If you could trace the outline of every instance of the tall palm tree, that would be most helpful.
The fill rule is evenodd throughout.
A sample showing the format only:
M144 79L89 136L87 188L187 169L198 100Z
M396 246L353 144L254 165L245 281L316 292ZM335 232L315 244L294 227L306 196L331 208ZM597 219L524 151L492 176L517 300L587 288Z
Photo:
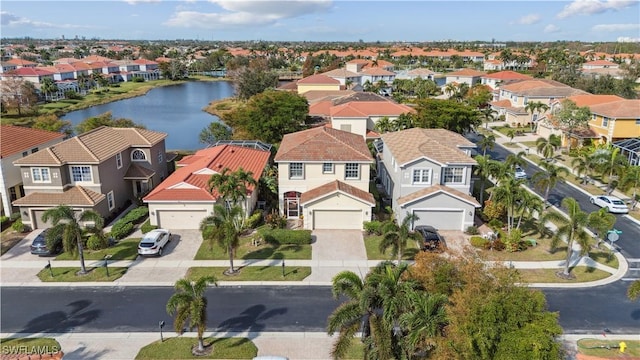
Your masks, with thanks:
M489 122L493 122L497 120L498 112L494 109L490 107L486 107L482 109L480 109L483 119L485 123L485 129L488 129L488 126Z
M534 113L538 114L539 115L541 113L549 110L549 106L541 102L537 102L533 101L534 102L528 102L526 106L525 107L525 111L526 111L531 114L532 118L532 129L530 130L534 131L534 127L533 129L534 124L536 124L538 119L535 120L537 121L533 121L533 117Z
M631 208L634 209L638 201L638 188L640 185L640 166L636 166L629 165L625 169L621 178L619 185L622 189L633 189L632 200L632 204Z
M214 207L214 215L203 219L200 225L200 229L205 239L211 242L216 241L225 251L229 255L230 267L227 272L231 274L238 272L234 267L233 259L234 261L235 251L239 243L240 234L243 228L244 222L243 211L241 207L236 205L229 208L217 203Z
M589 152L581 151L578 156L572 159L571 164L572 167L577 176L581 178L581 183L586 183L588 178L591 176L593 167L592 163L593 161ZM581 176L584 174L586 176Z
M412 225L415 221L419 219L417 215L412 213L407 213L401 224L399 225L394 221L389 226L385 226L383 237L379 245L379 249L382 254L386 253L387 249L391 248L391 255L398 258L397 259L399 265L406 249L407 241L410 237L410 233Z
M511 177L501 181L491 194L495 196L495 201L502 203L505 207L507 211L507 230L510 234L512 228L514 227L514 221L517 203L519 202L522 197L522 193L526 190L521 186L524 182L524 180L518 180L513 177Z
M543 171L536 172L531 178L534 186L539 190L544 192L544 202L547 203L550 191L556 186L558 182L565 182L564 177L569 176L569 172L564 166L557 166L549 162L541 161L539 164Z
M605 240L605 237L608 231L613 229L614 225L617 220L616 216L608 212L606 208L602 208L589 214L589 222L591 227L595 230L598 235L599 241Z
M573 198L567 197L562 200L562 206L567 212L568 218L555 211L547 211L540 219L541 223L545 223L551 221L557 224L557 230L552 238L551 246L554 250L560 241L567 241L567 253L562 274L565 277L570 277L570 262L574 243L579 244L581 249L579 254L584 255L588 253L591 236L586 232L585 227L590 225L588 214L582 211L577 201Z
M544 204L540 198L535 194L525 189L525 190L520 193L520 198L517 204L516 210L520 214L515 228L519 230L523 217L526 215L532 216L536 212L539 216L544 209Z
M491 150L495 147L496 140L495 136L492 134L488 135L483 135L479 141L478 140L477 144L480 148L482 151L482 156L486 156L487 149Z
M212 276L204 276L195 281L191 281L187 279L181 279L176 282L174 287L176 291L169 299L166 306L166 310L169 315L176 315L174 322L174 329L178 334L182 335L188 323L190 329L196 326L198 337L198 351L204 351L203 334L206 329L207 315L207 299L205 295L206 288L212 284L217 286L217 279Z
M86 210L81 212L77 212L67 205L60 205L56 207L46 210L42 215L42 220L47 223L50 219L53 226L49 232L53 234L58 234L62 236L63 247L65 252L69 252L75 256L79 254L81 269L79 274L87 274L84 260L83 245L83 229L81 223L93 222L93 228L102 229L104 221L101 215L91 210Z
M508 136L510 140L510 144L514 143L513 142L513 140L516 135L516 130L512 128L511 128L506 131L507 138Z
M384 116L375 123L374 128L377 132L381 133L385 133L393 130L392 126L393 126L392 122L389 118L388 116Z
M599 171L604 178L605 174L608 178L608 193L610 194L615 189L617 180L619 179L628 163L627 159L620 153L620 148L609 145L605 149L594 152L593 161Z
M410 305L408 311L400 315L399 319L399 323L405 332L403 339L403 347L406 351L405 355L407 359L420 358L428 358L429 353L435 348L435 343L434 338L443 336L444 328L447 324L447 317L445 307L448 301L446 295L440 294L427 294L420 292L412 292L408 294L408 298Z
M491 175L496 164L489 155L478 155L474 158L477 163L474 168L475 174L479 176L481 181L480 186L481 186L480 191L479 198L481 206L484 204L484 193L486 185L486 182Z
M536 140L536 149L538 153L542 155L545 160L550 159L554 157L554 153L558 150L561 145L561 140L559 136L551 134L548 139L541 137Z

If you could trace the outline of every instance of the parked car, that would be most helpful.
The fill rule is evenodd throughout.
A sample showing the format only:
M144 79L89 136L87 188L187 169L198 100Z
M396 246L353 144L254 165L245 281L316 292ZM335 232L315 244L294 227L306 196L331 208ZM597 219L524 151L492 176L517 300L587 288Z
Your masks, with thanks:
M168 230L164 229L155 229L145 234L139 243L138 248L138 254L145 256L162 256L163 250L166 245L171 239L171 234Z
M526 173L524 169L519 166L516 166L514 175L516 180L525 179L525 180L528 178Z
M30 249L31 254L42 256L53 256L58 254L62 252L63 247L61 238L56 239L54 242L54 246L50 250L47 246L46 240L48 233L48 229L46 229L36 236L32 242Z
M620 199L614 196L598 195L596 196L591 196L589 201L593 204L598 206L602 208L606 208L608 212L613 213L623 213L625 214L629 212L629 207Z
M422 242L421 249L424 251L444 251L446 245L442 237L433 226L423 225L414 227L414 231L420 234L422 238Z

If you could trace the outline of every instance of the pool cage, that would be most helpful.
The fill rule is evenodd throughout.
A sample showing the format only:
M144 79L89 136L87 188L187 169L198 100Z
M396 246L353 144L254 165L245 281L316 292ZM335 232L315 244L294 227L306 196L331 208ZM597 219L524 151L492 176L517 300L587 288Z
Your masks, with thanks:
M626 156L628 160L630 165L640 166L640 138L632 138L630 139L626 139L618 141L612 143L612 145L620 149L621 153Z

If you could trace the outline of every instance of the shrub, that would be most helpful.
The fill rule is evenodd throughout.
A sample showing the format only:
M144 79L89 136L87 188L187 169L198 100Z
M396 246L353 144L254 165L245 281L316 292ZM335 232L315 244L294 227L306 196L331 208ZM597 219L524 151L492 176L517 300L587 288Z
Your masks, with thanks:
M286 228L287 223L287 219L282 215L281 215L275 210L266 216L265 221L272 229L282 229Z
M124 219L119 219L112 227L111 232L111 236L117 240L123 239L124 238L128 235L133 232L134 226L131 222L129 222L121 221Z
M26 228L24 224L23 223L21 218L19 218L14 221L14 222L11 226L11 227L14 231L22 233L23 232L25 232Z
M10 218L6 216L2 215L1 217L0 215L0 223L3 224L10 220Z
M297 245L305 245L310 244L312 239L310 230L299 230L277 229L264 229L259 232L265 242L276 245L290 244Z
M151 231L152 230L157 229L157 226L153 225L150 224L150 220L146 220L148 221L144 222L140 229L143 234L145 234Z
M134 209L133 209L126 214L120 221L129 222L136 224L140 223L144 219L148 216L149 211L147 207L138 207Z
M498 251L502 251L505 249L505 245L503 241L499 239L496 239L496 240L488 242L487 246L488 246L489 249L492 249Z
M365 232L370 235L373 234L377 235L381 235L382 231L382 227L383 223L379 221L373 220L375 221L365 221L363 225Z
M470 239L470 244L475 247L478 248L486 248L487 244L490 241L480 236L472 236Z
M104 236L96 234L92 234L88 239L86 244L88 249L93 250L99 250L107 248L109 244L107 238Z
M504 224L501 220L497 219L493 219L489 221L488 225L492 230L497 231L501 229L504 225Z
M17 219L21 218L21 216L20 212L15 212L10 215L10 220L13 221L17 220Z
M475 226L470 226L465 230L466 234L471 235L478 235L479 233L479 231L477 227Z
M506 213L506 210L503 204L487 200L486 202L485 200L485 206L483 211L485 216L489 219L500 219L504 217Z
M520 250L520 244L522 241L522 231L518 229L512 229L511 232L504 237L504 241L506 248L506 250L510 252L514 252ZM525 247L526 249L526 244Z
M244 228L249 229L254 229L261 225L262 225L263 221L264 220L262 211L258 210L257 210L246 220Z

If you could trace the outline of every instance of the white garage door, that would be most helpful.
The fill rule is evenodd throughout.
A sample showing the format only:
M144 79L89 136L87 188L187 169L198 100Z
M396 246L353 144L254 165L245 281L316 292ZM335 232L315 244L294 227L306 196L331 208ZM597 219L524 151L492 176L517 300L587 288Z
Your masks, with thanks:
M464 215L463 210L415 210L414 214L420 218L413 225L430 225L439 230L463 230L463 217Z
M201 220L206 217L207 213L203 210L180 211L174 210L163 210L158 212L158 227L168 229L199 229Z
M358 230L362 229L363 219L361 210L313 210L314 229L354 229Z

